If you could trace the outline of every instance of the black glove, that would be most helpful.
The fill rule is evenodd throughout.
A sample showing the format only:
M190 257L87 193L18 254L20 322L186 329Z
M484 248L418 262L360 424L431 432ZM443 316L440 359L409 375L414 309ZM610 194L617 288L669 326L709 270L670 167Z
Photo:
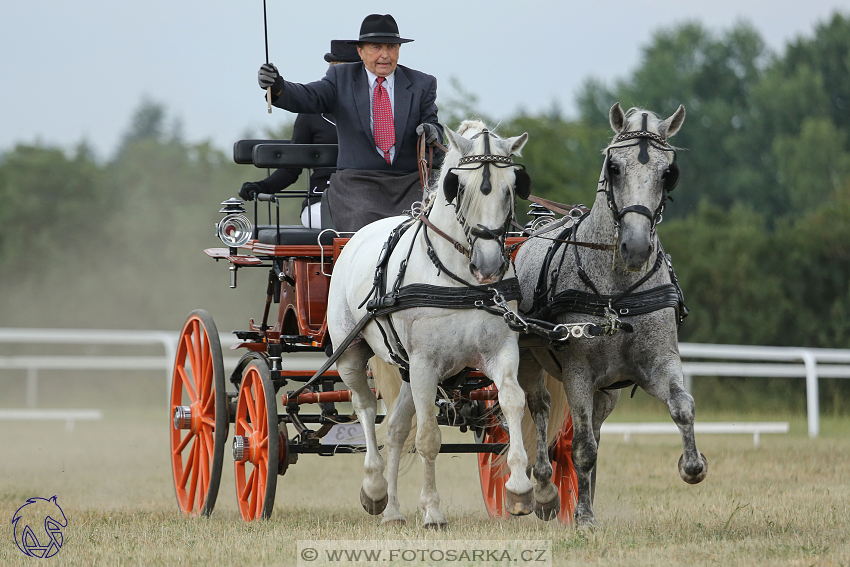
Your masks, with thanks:
M239 197L245 201L253 201L256 194L264 192L261 186L256 182L245 182L242 186L238 193Z
M277 69L272 63L267 63L260 66L258 73L258 85L264 90L269 87L271 87L272 93L277 97L282 91L284 86L284 82Z
M425 140L427 144L432 144L438 140L439 135L439 131L437 127L433 124L429 123L424 123L417 126L416 131L416 135L421 135L425 132Z

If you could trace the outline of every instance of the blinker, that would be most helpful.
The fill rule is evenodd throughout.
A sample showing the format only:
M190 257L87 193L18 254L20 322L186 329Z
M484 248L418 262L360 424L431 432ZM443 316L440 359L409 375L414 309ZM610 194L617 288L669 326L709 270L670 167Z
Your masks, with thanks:
M448 172L443 181L443 191L447 202L450 203L457 197L459 189L459 180L458 175L452 172Z
M515 187L516 195L521 198L526 200L529 198L531 190L531 178L525 168L520 168L515 170Z

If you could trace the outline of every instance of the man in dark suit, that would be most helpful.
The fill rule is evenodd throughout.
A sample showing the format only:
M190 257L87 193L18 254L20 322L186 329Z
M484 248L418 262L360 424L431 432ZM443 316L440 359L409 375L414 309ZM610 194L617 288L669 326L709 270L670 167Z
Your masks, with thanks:
M291 143L296 144L338 144L335 119L331 113L298 114L293 125ZM301 220L304 227L321 228L321 196L329 185L331 177L336 168L317 168L310 171L308 193L302 204ZM250 202L257 193L280 193L296 182L302 172L301 168L280 168L263 180L244 183L238 195L245 200ZM343 40L332 40L330 50L323 58L332 66L344 63L359 62L360 58L355 45Z
M410 208L413 202L422 198L422 189L418 178L417 136L424 133L428 142L442 141L442 128L438 122L436 102L436 78L398 64L400 44L412 41L400 37L397 24L391 15L373 15L365 17L361 26L357 49L362 62L337 65L329 68L323 80L305 84L284 81L274 65L264 64L257 75L261 88L271 87L273 105L294 112L316 114L326 112L335 115L339 143L338 170L331 180L327 198L334 227L340 231L354 231L377 219L399 214Z

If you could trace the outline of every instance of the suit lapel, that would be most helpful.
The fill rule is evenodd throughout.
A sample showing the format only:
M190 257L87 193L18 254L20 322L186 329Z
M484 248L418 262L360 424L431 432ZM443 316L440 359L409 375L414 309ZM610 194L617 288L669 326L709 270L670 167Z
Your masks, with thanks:
M412 84L400 66L397 66L395 71L394 100L394 122L396 153L396 157L398 157L409 114L413 96L411 89Z
M371 126L371 106L369 98L369 91L368 78L363 64L361 63L354 68L353 75L352 86L356 109L362 126L372 144L375 145L374 136Z

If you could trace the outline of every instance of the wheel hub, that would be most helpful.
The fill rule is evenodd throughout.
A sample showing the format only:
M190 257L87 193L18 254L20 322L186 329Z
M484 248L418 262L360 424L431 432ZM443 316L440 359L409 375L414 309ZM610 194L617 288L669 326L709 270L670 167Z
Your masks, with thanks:
M250 454L250 445L249 438L245 436L235 435L233 442L232 451L234 460L237 462L243 462L247 460Z
M177 406L174 408L173 423L174 429L179 430L186 429L190 429L192 424L192 414L191 407L187 406Z

